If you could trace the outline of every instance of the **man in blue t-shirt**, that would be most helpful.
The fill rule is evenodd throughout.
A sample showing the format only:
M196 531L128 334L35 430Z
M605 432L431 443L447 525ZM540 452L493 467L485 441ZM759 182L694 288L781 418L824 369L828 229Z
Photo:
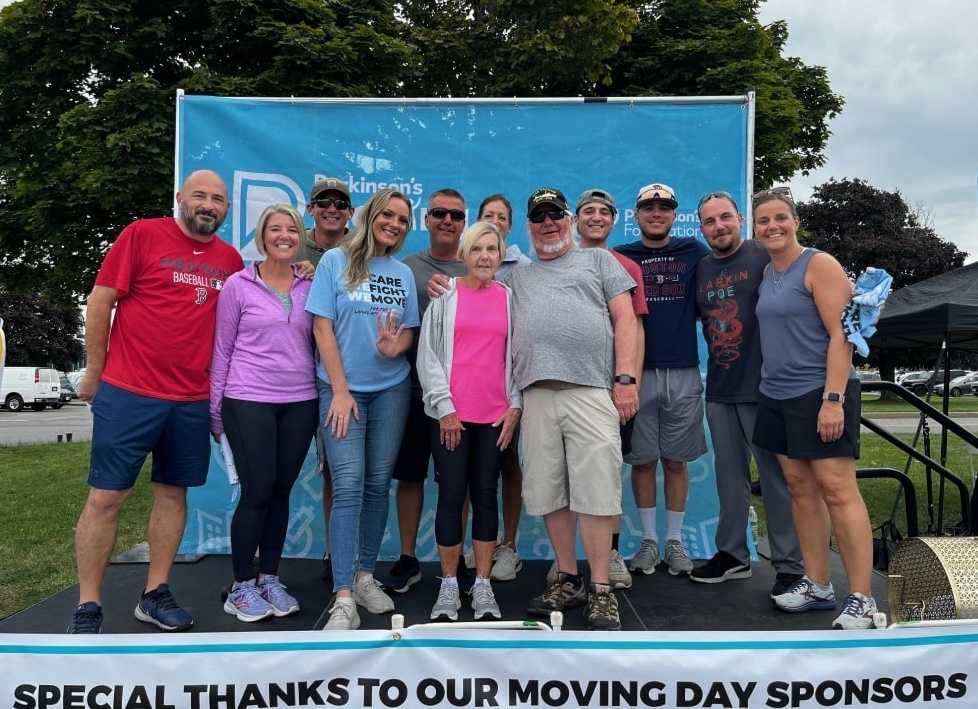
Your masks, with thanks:
M641 269L649 314L646 319L644 372L641 383L639 412L635 419L631 451L624 460L632 466L632 486L642 526L642 544L628 568L647 574L653 573L660 560L656 516L655 468L660 458L663 464L667 523L665 559L670 575L688 574L693 566L681 539L688 489L687 463L705 454L706 446L703 424L703 385L700 377L696 331L695 278L697 264L710 250L695 238L675 238L670 236L678 205L675 190L662 182L653 182L639 190L636 203L636 220L641 232L641 240L616 249L637 263Z

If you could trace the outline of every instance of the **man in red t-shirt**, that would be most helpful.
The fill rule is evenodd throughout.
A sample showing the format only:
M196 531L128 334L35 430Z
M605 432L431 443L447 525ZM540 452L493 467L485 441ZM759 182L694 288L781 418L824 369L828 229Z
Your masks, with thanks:
M76 526L75 544L80 596L68 633L98 633L102 624L101 587L104 572L115 541L119 513L148 454L152 453L153 506L149 522L150 562L146 587L134 611L136 618L165 630L185 630L193 624L193 617L175 602L167 582L186 521L186 488L204 484L209 463L209 371L218 296L226 278L244 266L238 252L215 235L228 211L227 189L219 175L202 169L189 175L177 195L179 218L139 219L125 228L107 253L87 303L86 328L87 370L78 390L81 398L92 403L93 425L88 499Z
M608 240L617 215L617 209L612 195L604 189L588 189L580 195L577 202L575 217L575 226L580 239L580 248L597 248L608 249ZM637 322L635 364L631 371L636 373L636 385L640 386L640 379L644 357L644 321L649 312L640 268L635 262L611 249L613 255L636 283L636 287L632 292L632 304ZM619 518L612 538L612 551L609 560L609 583L616 589L630 588L632 584L631 576L619 551L619 537L618 530ZM622 427L621 434L623 455L630 452L633 418Z

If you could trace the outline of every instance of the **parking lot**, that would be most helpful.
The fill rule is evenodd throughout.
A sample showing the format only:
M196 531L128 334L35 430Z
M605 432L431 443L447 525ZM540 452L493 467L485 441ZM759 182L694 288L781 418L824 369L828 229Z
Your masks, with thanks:
M77 401L73 401L59 410L47 408L39 413L27 408L20 412L13 413L4 408L0 409L0 445L11 445L21 443L53 443L57 441L57 436L71 433L73 440L90 440L92 430L92 418L88 405Z

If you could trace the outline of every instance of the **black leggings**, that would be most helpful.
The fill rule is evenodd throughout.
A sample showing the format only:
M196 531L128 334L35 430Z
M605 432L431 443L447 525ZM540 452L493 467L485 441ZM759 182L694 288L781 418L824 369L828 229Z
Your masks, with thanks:
M438 421L431 421L432 451L437 472L438 494L435 531L437 545L448 547L462 543L462 512L466 496L470 499L472 511L472 538L478 541L496 541L498 529L497 485L501 463L501 453L496 444L501 429L488 424L465 423L459 445L451 452L440 442L440 429Z
M308 452L318 421L318 400L279 404L255 402L224 398L222 402L222 413L225 431L234 456L235 467L240 481L241 496L231 522L231 546L234 577L237 582L254 578L253 558L257 549L260 556L260 573L271 575L277 574L288 526L290 494Z

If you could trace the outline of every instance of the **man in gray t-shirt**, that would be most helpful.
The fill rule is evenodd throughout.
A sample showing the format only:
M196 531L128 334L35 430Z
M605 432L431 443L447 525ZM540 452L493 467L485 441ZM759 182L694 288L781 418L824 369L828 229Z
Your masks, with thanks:
M696 299L709 354L706 388L706 413L714 449L716 482L720 508L716 537L718 553L690 573L690 580L709 584L750 577L751 572L746 530L751 499L749 462L752 453L757 463L765 507L771 559L778 576L771 597L782 593L803 575L801 552L793 522L791 500L782 471L774 455L753 444L762 361L759 328L755 310L764 270L770 259L765 250L753 241L741 239L742 218L731 196L725 193L710 193L701 200L698 209L702 232L712 251L698 262L696 274Z
M586 616L589 629L620 629L617 601L607 579L614 521L621 511L621 456L619 425L635 415L638 403L633 368L637 328L630 293L636 284L611 254L599 249L579 250L571 238L571 220L566 198L558 189L540 188L530 196L527 209L530 236L538 261L510 273L507 280L514 298L513 333L514 376L525 397L520 442L524 471L523 494L527 513L543 516L560 571L544 593L531 601L528 612L538 617L587 603ZM578 520L591 571L592 588L587 594L577 568L575 545Z

